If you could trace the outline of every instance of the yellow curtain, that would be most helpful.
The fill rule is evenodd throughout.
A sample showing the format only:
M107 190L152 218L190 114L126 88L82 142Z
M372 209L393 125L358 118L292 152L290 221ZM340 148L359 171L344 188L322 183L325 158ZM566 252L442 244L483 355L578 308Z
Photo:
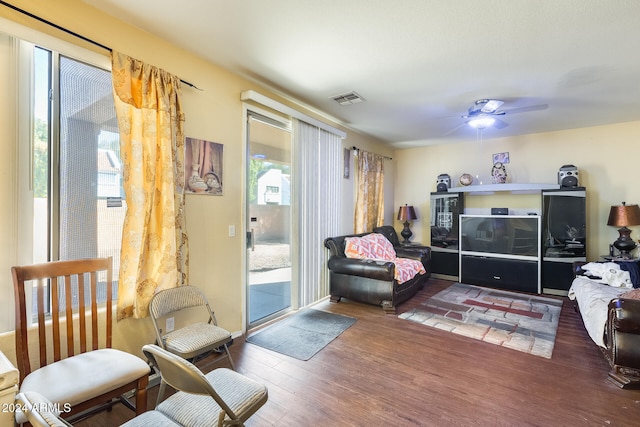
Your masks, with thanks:
M384 225L384 157L376 154L364 151L360 151L358 155L358 180L354 227L354 232L357 233L369 232L375 227Z
M186 284L188 272L188 257L186 229L184 215L184 116L181 103L180 79L161 70L119 53L112 52L112 71L115 103L121 142L121 155L123 163L123 184L126 196L127 209L123 229L117 308L119 320L127 317L142 318L148 316L148 306L151 298L157 291Z

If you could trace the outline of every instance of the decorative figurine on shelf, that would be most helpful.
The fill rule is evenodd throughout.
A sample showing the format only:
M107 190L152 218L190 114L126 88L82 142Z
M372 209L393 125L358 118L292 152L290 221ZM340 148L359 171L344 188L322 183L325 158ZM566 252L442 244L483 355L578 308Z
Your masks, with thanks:
M465 173L461 175L459 181L462 186L467 186L472 184L473 183L473 179L472 175L468 174L469 173Z
M506 183L507 177L507 173L504 164L500 162L496 162L493 166L491 172L491 179L492 183L497 184L501 184Z

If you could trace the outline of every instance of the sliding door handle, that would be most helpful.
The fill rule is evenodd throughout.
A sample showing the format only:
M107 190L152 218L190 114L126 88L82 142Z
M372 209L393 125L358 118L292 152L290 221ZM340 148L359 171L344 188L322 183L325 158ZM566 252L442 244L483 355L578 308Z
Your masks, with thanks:
M247 248L249 248L253 251L255 250L254 241L254 229L252 228L246 233L247 235Z

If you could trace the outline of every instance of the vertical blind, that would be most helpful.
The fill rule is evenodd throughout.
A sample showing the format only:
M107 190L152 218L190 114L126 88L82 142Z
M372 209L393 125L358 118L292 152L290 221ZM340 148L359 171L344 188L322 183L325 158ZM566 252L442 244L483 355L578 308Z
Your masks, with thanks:
M338 234L339 230L341 209L342 145L340 136L302 121L296 119L294 133L294 162L298 186L293 190L297 201L296 232L298 248L297 254L298 260L299 306L304 307L328 295L328 277L326 253L323 243L325 238Z

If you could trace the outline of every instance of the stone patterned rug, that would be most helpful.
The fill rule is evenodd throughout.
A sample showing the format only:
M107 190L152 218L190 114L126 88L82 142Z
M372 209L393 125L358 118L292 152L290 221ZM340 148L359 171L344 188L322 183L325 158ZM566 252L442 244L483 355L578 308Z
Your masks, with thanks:
M551 358L563 300L535 295L518 293L456 283L428 299L418 307L398 316L404 319L497 345L542 357Z

